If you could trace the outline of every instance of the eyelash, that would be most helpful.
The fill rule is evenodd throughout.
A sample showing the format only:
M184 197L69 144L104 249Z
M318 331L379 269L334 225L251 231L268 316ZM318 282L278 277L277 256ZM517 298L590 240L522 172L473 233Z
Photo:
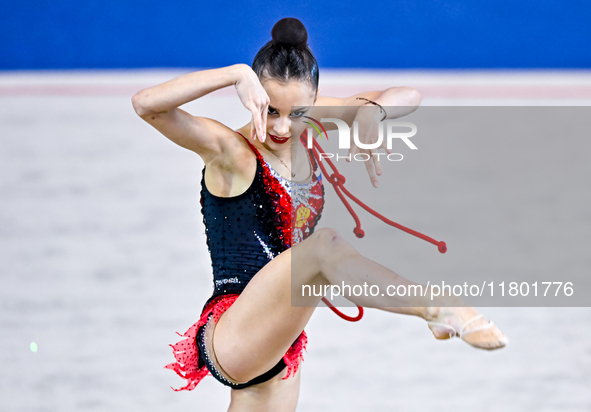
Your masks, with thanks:
M294 112L289 116L293 117L298 118L303 116L305 112L306 111L296 111L298 112ZM268 114L274 115L278 113L274 110L268 109Z

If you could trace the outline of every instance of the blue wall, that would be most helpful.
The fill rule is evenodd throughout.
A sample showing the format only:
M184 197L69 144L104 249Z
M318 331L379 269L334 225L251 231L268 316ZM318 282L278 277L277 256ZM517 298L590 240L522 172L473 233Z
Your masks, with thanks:
M2 5L0 20L0 69L140 68L145 67L215 67L241 62L250 64L257 51L270 37L270 29L279 18L299 17L308 28L310 44L322 67L395 68L591 68L591 1L523 0L482 0L428 1L424 0L358 1L292 1L288 3L244 1L154 0L54 0L48 1L14 0Z

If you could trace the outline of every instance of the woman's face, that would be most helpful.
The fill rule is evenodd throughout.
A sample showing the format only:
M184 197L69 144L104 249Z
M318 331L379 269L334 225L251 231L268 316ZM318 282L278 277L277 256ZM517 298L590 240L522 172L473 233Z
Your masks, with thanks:
M270 103L268 108L265 145L272 150L280 150L288 146L293 133L298 135L302 133L304 129L304 125L301 121L306 114L313 105L316 100L317 94L309 82L301 81L290 81L286 83L271 79L263 79L261 83L265 89L270 99Z

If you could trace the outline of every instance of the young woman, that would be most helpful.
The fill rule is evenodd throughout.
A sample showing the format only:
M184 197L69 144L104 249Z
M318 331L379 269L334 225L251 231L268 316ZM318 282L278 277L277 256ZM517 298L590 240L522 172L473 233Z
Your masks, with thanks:
M204 160L201 201L214 275L214 293L205 306L200 320L185 333L184 340L173 346L177 362L166 366L188 380L187 389L191 390L208 373L232 389L229 411L294 411L299 393L299 364L307 339L303 330L320 300L317 296L305 296L297 307L292 307L291 298L292 285L299 291L305 285L320 287L332 284L374 284L384 291L389 285L414 284L390 270L362 256L333 229L314 230L323 207L322 177L317 164L296 134L295 124L314 106L321 107L320 117L339 117L350 125L355 119L367 125L375 116L360 107L401 106L401 112L386 114L390 118L408 113L420 104L421 96L412 88L400 87L362 93L348 98L319 97L317 63L307 45L307 31L298 19L281 19L273 28L271 40L256 55L252 68L243 64L191 73L139 92L131 99L137 114L175 143L198 154ZM404 299L398 299L394 308L391 299L361 295L347 297L358 305L382 308L390 312L414 315L427 320L435 337L442 340L457 335L473 346L485 349L501 348L508 342L499 330L470 307L458 300L437 306L405 307ZM235 131L212 119L190 115L178 107L221 88L234 85L244 107L252 113L252 121ZM379 162L365 162L374 187L381 172ZM298 210L301 205L306 212L294 217L290 210ZM291 199L296 186L305 189ZM292 216L297 222L292 231Z

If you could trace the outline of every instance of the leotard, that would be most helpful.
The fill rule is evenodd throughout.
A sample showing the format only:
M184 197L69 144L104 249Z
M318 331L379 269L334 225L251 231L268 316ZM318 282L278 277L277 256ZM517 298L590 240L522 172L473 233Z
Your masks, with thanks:
M215 368L206 350L204 339L205 326L211 318L215 322L234 302L249 282L261 268L282 252L312 234L324 207L324 189L319 168L311 153L307 151L312 167L312 176L305 182L292 182L284 178L271 167L247 138L242 135L253 151L257 160L255 179L244 193L234 197L219 197L210 193L205 184L205 167L202 174L201 206L207 238L207 244L212 262L214 291L205 304L199 320L183 335L184 339L172 346L176 362L165 366L187 380L187 385L177 390L192 390L209 372L222 383L235 389L240 389L269 380L287 367L285 379L295 374L298 368L307 343L307 337L304 330L276 366L264 374L246 383L238 384L229 381Z

